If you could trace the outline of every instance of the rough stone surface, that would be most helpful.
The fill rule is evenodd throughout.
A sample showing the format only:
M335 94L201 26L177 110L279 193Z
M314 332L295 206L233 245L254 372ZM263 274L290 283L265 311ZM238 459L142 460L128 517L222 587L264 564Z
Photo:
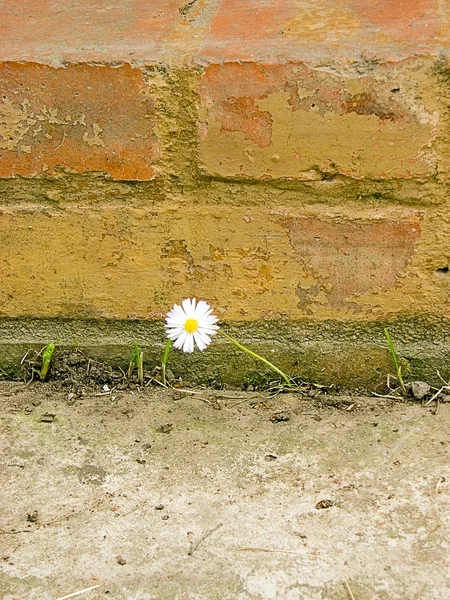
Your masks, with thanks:
M244 600L347 599L350 591L358 600L445 600L449 597L448 552L450 502L448 477L450 406L441 405L438 414L417 404L397 404L374 398L320 396L315 399L286 395L268 401L262 395L204 391L175 399L163 390L96 396L97 390L77 396L73 405L67 406L67 394L42 386L0 385L1 426L0 585L3 600L52 600L97 584L98 588L84 595L91 600L110 597L119 600L209 600L224 598ZM270 418L273 411L290 411L291 420L273 423ZM174 425L169 434L158 433L157 426L168 419ZM38 421L45 411L57 414L52 424Z

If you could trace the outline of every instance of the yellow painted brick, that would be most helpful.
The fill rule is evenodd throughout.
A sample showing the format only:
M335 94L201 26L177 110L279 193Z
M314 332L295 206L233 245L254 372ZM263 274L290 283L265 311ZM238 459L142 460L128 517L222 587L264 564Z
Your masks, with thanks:
M161 318L171 305L189 295L209 299L221 319L239 321L284 317L295 320L311 316L318 319L338 318L371 319L409 311L448 312L448 286L445 280L429 270L428 240L433 241L435 223L426 224L416 211L385 210L366 211L363 217L335 209L323 216L321 207L311 207L305 212L264 207L239 207L167 204L162 208L121 208L109 206L66 207L64 211L49 209L3 209L0 215L0 279L0 314L4 316L143 318Z

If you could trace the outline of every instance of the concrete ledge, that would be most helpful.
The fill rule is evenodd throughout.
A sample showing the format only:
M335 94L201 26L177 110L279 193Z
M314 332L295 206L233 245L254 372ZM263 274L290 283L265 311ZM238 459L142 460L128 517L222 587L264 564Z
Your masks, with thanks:
M339 388L358 387L374 390L384 390L388 373L394 374L394 367L388 350L381 323L360 323L336 321L291 323L275 322L236 323L225 326L235 337L273 362L289 374L309 382L335 386ZM39 350L51 341L56 342L55 358L60 373L64 371L64 353L79 349L88 357L116 368L126 369L136 340L144 352L146 371L150 374L160 364L165 344L164 330L161 322L48 319L0 319L0 367L8 376L17 377L21 374L20 361L29 348ZM450 321L424 316L420 318L404 318L388 323L392 337L402 360L404 377L438 383L437 369L445 379L450 377ZM175 375L192 384L206 383L217 385L228 383L235 385L261 384L273 378L272 373L221 338L216 338L207 350L189 355L174 350L171 355L170 366Z

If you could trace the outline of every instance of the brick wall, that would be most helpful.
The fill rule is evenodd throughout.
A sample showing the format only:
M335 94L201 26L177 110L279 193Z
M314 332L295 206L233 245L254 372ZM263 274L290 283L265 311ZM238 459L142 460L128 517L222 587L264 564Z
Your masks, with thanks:
M110 5L100 0L71 4L21 0L0 6L0 314L5 348L43 342L57 325L62 345L84 338L94 328L102 345L125 345L138 334L156 356L163 339L161 319L172 304L189 295L209 299L223 322L238 328L244 338L278 352L286 369L315 378L339 376L342 383L381 380L389 366L381 331L389 323L412 365L447 368L450 242L449 203L450 8L446 0L274 0L120 1ZM354 366L362 352L370 363L369 375ZM155 322L154 339L133 326Z

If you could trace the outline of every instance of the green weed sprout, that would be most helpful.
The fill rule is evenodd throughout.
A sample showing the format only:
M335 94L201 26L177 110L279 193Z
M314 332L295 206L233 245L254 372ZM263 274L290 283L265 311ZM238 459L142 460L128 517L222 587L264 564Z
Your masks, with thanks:
M404 383L401 371L401 366L398 360L396 351L390 336L388 328L384 328L384 333L387 340L389 349L392 356L396 371L397 378L401 389L403 393L406 397L407 393L406 387Z
M53 354L55 349L55 344L50 342L45 348L43 352L42 364L40 372L40 377L43 382L46 379L50 365Z
M261 356L250 350L226 333L220 330L217 324L218 318L213 315L209 304L202 300L198 302L194 299L186 299L182 301L182 306L175 304L166 316L166 328L168 339L162 364L162 382L166 386L166 367L172 341L176 348L188 353L193 353L195 344L201 352L211 343L211 336L219 333L238 348L260 361L277 373L285 382L289 388L293 388L293 382L283 371Z
M167 385L166 376L166 372L167 364L172 344L172 342L169 338L166 343L165 350L162 362L161 369L161 377L162 383L165 387Z
M137 368L138 378L139 383L143 386L143 378L144 380L143 371L143 353L140 348L136 341L134 343L134 351L131 358L128 369L127 375L127 379L130 381L135 367Z

